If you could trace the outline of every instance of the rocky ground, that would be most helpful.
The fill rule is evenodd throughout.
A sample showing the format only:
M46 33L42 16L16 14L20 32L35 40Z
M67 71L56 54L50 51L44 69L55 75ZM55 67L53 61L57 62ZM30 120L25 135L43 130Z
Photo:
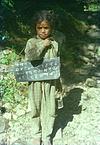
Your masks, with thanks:
M57 114L58 114L56 119L55 121L54 130L52 136L54 144L55 145L100 145L100 77L99 70L100 70L99 66L96 66L92 65L92 70L90 67L90 63L87 63L86 68L76 69L70 68L70 67L65 70L64 74L64 78L66 78L66 80L64 80L64 86L66 91L65 96L63 99L64 103L64 105L63 109L58 110ZM3 69L4 71L6 67L5 65L1 65L0 67L1 73L0 72L1 81L7 84L6 90L11 93L10 100L6 101L2 98L0 101L0 145L32 145L32 135L34 132L34 125L32 120L30 116L30 106L28 102L27 93L27 91L25 91L23 95L23 90L26 90L27 90L27 83L22 85L24 86L21 88L22 84L18 84L15 79L13 75L9 73L3 74ZM100 55L99 44L98 42L96 43L91 43L87 46L90 50L90 51L96 46L98 50L96 56L99 61ZM88 34L92 36L93 37L99 37L99 31L95 26L91 26L94 28L88 32ZM7 51L2 51L1 53L0 51L0 55L1 59L3 57L3 53L12 53ZM2 91L2 87L6 85L2 84L1 85L1 96L3 95ZM10 94L5 93L5 97L6 96ZM12 87L14 87L14 89L12 92ZM95 31L91 31L94 29L96 29ZM11 81L13 78L13 82Z
M76 81L69 85L65 86L66 90L66 95L64 98L64 108L58 111L58 115L55 122L54 131L52 137L53 137L54 145L99 145L100 143L100 80L98 80L94 77L89 78L88 76L88 78L84 78L83 81L79 81L75 84ZM26 99L27 104L26 102L26 105L18 104L16 106L12 111L8 111L12 108L10 103L5 103L1 105L2 111L1 109L0 122L0 145L32 145L32 135L34 131L34 126L32 120L30 116L30 107L27 103L28 103L28 99ZM3 113L2 114L3 108L3 106L7 110Z

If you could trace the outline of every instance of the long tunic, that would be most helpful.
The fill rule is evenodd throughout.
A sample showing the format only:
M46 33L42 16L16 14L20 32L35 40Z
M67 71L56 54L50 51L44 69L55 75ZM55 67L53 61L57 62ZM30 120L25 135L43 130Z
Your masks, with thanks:
M42 135L42 140L45 140L50 137L51 133L52 133L55 117L55 112L56 108L55 103L55 99L58 94L60 94L61 90L62 90L61 85L60 79L56 80L44 81L30 82L29 85L29 96L30 100L32 117L33 117L34 121L34 137L36 134L36 137L41 137L41 133ZM51 36L52 36L51 44L49 49L45 49L43 43L44 40L37 36L28 40L26 45L25 52L25 59L29 61L38 60L39 60L42 58L48 58L48 59L60 56L60 49L64 50L65 38L63 34L57 31L54 31Z

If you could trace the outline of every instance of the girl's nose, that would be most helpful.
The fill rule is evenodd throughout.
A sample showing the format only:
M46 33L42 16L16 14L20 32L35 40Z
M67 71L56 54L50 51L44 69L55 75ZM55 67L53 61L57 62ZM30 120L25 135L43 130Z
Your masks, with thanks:
M45 32L45 29L43 27L41 31L44 32Z

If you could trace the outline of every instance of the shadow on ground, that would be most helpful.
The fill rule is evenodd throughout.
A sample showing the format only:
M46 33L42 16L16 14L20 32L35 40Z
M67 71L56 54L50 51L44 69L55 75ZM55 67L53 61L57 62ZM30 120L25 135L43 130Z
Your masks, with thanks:
M67 86L75 84L82 82L83 82L88 78L88 74L89 74L91 68L87 67L89 68L77 68L77 72L76 73L76 68L70 65L71 66L67 66L63 67L63 69L61 71L61 77L63 81L63 85L64 84Z
M81 94L83 91L83 90L79 88L74 88L76 89L72 89L69 93L64 99L64 105L63 109L58 110L57 113L58 114L56 120L55 119L54 130L52 135L52 139L54 137L56 133L59 128L63 129L67 126L68 122L73 120L73 115L76 114L80 114L82 109L82 106L79 106L79 105L81 98Z

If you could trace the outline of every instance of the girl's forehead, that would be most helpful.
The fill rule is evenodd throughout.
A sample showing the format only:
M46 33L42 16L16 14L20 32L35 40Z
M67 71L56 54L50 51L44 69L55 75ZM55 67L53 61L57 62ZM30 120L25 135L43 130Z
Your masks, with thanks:
M46 20L41 21L37 22L37 25L43 25L50 26L49 22Z

